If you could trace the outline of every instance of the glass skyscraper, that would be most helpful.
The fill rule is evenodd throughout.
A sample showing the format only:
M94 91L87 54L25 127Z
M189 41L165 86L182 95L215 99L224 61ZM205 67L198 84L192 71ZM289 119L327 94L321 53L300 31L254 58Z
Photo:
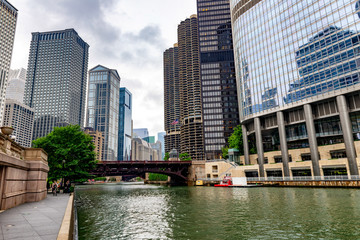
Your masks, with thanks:
M297 1L267 0L253 0L247 1L231 0L231 7L240 116L243 129L245 157L245 163L250 165L249 149L256 149L260 176L294 176L311 174L315 176L340 174L358 175L358 143L360 126L360 87L359 83L360 55L360 36L359 1L345 0L330 1L322 0L301 0ZM281 167L270 169L268 163L282 163ZM336 164L327 160L335 158L340 160ZM256 146L249 146L248 139L252 142L256 142ZM274 156L274 151L280 151L280 155ZM299 161L305 162L300 166Z
M116 161L118 158L118 135L119 111L120 76L116 70L107 68L103 66L99 65L89 70L88 104L87 109L87 127L90 127L103 133L104 140L103 145L103 152L102 161Z
M205 155L207 159L221 158L222 153L221 149L227 144L228 139L233 132L233 128L239 124L239 118L234 59L232 37L230 6L229 0L197 0L197 6L199 30L200 57L201 65L202 100L204 133L204 139Z
M25 92L24 103L34 109L35 113L33 140L45 136L52 131L54 127L64 126L70 124L76 124L83 126L84 122L86 89L87 83L88 53L89 46L78 34L73 28L64 30L38 33L38 32L32 33L25 88Z
M118 136L118 156L117 160L122 161L131 161L131 149L132 131L131 127L132 115L132 95L130 91L123 87L120 90L119 100L120 100L119 109L119 113Z
M19 11L6 0L0 0L0 45L0 124L2 127L3 116L5 104L5 96L8 79L9 72L12 54L13 48L14 39L18 13L16 12Z

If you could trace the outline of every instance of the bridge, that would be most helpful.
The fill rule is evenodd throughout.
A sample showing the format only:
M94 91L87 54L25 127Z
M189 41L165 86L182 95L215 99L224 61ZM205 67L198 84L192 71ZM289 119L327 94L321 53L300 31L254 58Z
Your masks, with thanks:
M166 175L171 177L171 181L175 183L187 183L189 176L190 172L190 168L192 164L192 161L146 161L105 161L97 163L97 168L92 171L91 174L97 176L120 176L129 175L138 176L144 178L146 173L158 173Z

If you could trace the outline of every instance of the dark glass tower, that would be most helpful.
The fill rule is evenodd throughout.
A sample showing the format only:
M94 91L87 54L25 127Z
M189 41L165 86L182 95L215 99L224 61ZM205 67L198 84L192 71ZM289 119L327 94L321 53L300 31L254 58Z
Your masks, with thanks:
M32 37L28 65L28 69L25 88L25 94L24 103L35 110L35 118L34 123L33 140L45 136L52 131L54 127L63 126L70 124L76 124L83 126L84 122L88 59L88 53L89 45L84 41L80 37L74 29L66 29L66 30L38 33L40 32L32 33Z
M164 122L166 134L165 137L165 152L170 152L173 148L180 152L180 92L179 69L178 48L178 44L174 44L174 48L170 48L165 51L163 56L164 72Z
M119 112L118 135L118 159L116 160L123 161L131 161L131 147L132 131L131 127L132 115L132 95L130 91L123 87L120 89L119 102L120 102L119 107Z
M203 122L202 117L201 94L200 65L199 43L197 15L192 15L191 17L181 22L178 28L178 44L179 66L180 94L180 109L181 137L180 135L181 143L181 153L188 153L193 160L204 160L203 133Z
M204 146L206 159L220 158L222 153L221 148L225 146L229 137L233 133L233 128L239 124L239 117L234 60L231 25L230 5L229 1L219 0L197 0L197 5L199 28L200 60L201 64L202 105L203 109L204 139Z
M118 157L118 147L119 101L120 77L116 70L107 68L103 66L99 65L89 70L89 75L88 104L87 108L88 112L87 119L87 127L90 127L103 133L104 139L102 161L115 161Z

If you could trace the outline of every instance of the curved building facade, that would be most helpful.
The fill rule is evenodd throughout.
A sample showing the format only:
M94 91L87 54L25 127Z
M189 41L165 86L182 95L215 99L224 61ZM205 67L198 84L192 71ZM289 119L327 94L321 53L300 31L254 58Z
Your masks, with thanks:
M360 36L359 1L343 0L334 1L312 0L301 0L294 2L279 0L231 0L231 10L239 109L244 138L245 164L257 163L259 176L300 176L304 175L323 176L340 174L349 175L359 175L358 164L359 148L355 140L359 140L360 118ZM250 150L256 151L258 155L250 155Z

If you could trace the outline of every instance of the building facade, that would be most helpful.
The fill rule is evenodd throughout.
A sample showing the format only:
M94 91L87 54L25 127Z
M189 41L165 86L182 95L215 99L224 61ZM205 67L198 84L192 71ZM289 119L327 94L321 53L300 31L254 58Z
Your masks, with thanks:
M202 107L204 130L204 146L206 159L219 159L222 155L222 148L227 145L228 139L233 132L233 129L240 123L239 118L237 92L233 49L232 36L230 6L230 1L218 0L197 0L197 7L199 30L200 58L202 94Z
M188 153L192 160L204 160L203 129L202 109L201 98L200 60L198 29L198 22L196 14L181 22L178 27L178 46L179 68L180 92L180 143L180 153Z
M92 142L94 143L95 147L94 151L95 151L97 155L97 159L98 161L102 161L102 157L103 145L104 140L103 133L99 131L98 130L94 131L95 130L89 127L86 127L84 130L84 132L92 137Z
M137 137L142 139L148 137L149 137L149 132L147 128L135 128L137 129L133 129L133 137Z
M99 65L89 70L88 104L87 109L87 122L86 126L90 127L103 133L104 139L103 146L102 161L116 161L118 158L118 135L119 113L120 76L116 70L107 68L103 66Z
M18 13L16 12L19 11L6 0L0 0L0 21L1 25L0 32L0 66L0 125L2 125L4 109L5 105L5 97L11 60L13 48L15 33L16 26Z
M132 139L132 148L131 146L132 151L131 160L134 161L160 161L161 159L161 149L153 149L151 145L151 144L140 138L136 137Z
M33 130L34 122L34 110L24 104L12 99L6 99L5 104L5 109L3 122L4 126L12 126L14 129L12 135L14 138L15 142L19 143L22 146L27 147L31 147Z
M65 126L70 124L83 126L85 117L85 108L87 80L88 54L89 45L84 41L81 38L73 28L64 30L38 33L38 32L32 33L25 88L25 92L24 103L35 110L35 115L33 135L33 140L45 136L49 133L56 127Z
M164 158L165 154L165 140L166 132L159 132L157 135L157 140L161 143L162 155L162 159Z
M358 142L360 135L360 87L359 83L360 55L360 36L359 1L308 1L302 0L292 4L285 1L254 0L250 1L231 0L231 7L240 117L242 125L245 157L244 164L255 164L259 169L247 175L272 176L303 176L358 175L359 156ZM258 155L250 155L248 150L255 150ZM248 145L256 141L256 146Z
M8 83L6 91L6 99L12 99L17 101L23 104L25 87L26 77L26 69L22 68L21 69L11 70L10 68L9 74Z
M131 125L132 117L132 94L128 89L124 88L120 88L119 100L120 100L119 109L119 113L118 136L118 156L117 160L122 161L127 161L131 160L131 149L132 129Z
M180 91L179 68L178 44L176 43L173 48L170 48L165 51L163 55L164 79L164 125L166 133L165 138L165 152L169 152L173 149L176 149L179 153L180 149Z

